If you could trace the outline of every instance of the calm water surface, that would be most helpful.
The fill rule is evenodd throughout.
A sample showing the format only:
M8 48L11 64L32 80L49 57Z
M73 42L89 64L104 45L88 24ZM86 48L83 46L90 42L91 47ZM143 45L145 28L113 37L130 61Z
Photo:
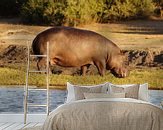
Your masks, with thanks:
M23 113L23 101L24 89L22 88L0 88L0 113ZM50 111L54 110L57 106L64 103L66 98L67 94L65 90L50 90ZM39 104L46 104L46 91L30 91L29 96L30 96L29 101L30 103ZM149 93L150 98L150 102L157 105L161 107L160 104L161 101L163 101L163 90L150 90ZM30 107L28 111L30 112L28 113L43 113L46 111L45 108L46 107L39 108L41 107L37 108Z
M23 107L24 97L24 89L22 88L0 88L0 113L23 113L24 109ZM57 107L59 105L64 103L65 101L66 95L67 97L67 92L64 90L50 90L50 111L51 111ZM46 104L46 91L29 91L29 96L28 101L29 103L40 104ZM36 107L38 108L33 107L29 107L28 111L31 113L34 112L34 113L39 112L37 113L42 113L46 112L46 111L45 107Z

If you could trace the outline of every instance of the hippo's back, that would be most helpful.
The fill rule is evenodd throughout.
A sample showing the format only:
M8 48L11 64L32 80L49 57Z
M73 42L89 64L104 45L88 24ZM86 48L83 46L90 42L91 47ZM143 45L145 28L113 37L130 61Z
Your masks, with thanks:
M50 46L50 48L54 50L54 47L56 50L54 51L61 51L70 50L75 53L76 51L80 51L82 54L83 50L87 52L88 50L93 53L95 53L95 51L102 51L109 47L110 48L114 48L114 50L115 52L115 49L119 49L115 44L106 38L99 34L91 31L79 29L68 27L54 27L56 28L51 28L44 31L37 35L33 42L32 46L34 54L42 54L45 52L46 48L46 44L49 40Z

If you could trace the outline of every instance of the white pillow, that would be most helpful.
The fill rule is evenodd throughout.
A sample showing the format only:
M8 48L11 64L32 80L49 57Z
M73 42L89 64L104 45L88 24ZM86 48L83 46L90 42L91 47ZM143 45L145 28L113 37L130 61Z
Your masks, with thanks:
M78 86L80 85L74 85L68 82L67 83L67 98L66 103L68 103L76 100L75 95L74 87L77 86ZM94 87L101 86L102 85L102 88L101 93L107 93L108 85L108 83L106 83L102 84L89 86L80 86L81 87L87 87L85 88Z
M145 84L140 84L139 90L139 94L138 99L140 100L147 101L148 103L149 99L149 94L148 87L148 83L143 83Z
M145 84L140 84L139 86L138 99L140 100L147 101L148 103L149 99L149 97L148 93L149 95L148 90L148 83L143 83ZM111 89L111 85L113 85L119 87L123 87L124 88L129 87L134 85L136 84L131 84L117 85L109 83L108 91L108 95L109 94L113 93Z
M75 94L74 89L74 85L73 85L68 82L67 83L67 99L66 103L70 102L75 101L75 95L74 92Z

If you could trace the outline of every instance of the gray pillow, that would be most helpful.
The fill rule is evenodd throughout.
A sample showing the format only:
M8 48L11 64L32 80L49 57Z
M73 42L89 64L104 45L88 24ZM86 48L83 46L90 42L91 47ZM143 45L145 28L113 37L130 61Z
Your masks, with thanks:
M115 93L111 94L99 93L84 93L84 97L87 99L98 98L125 98L125 93Z
M101 93L102 89L103 86L101 85L102 86L90 87L85 87L75 86L74 88L75 98L76 100L80 100L85 99L84 94L85 93Z
M117 86L112 84L110 85L111 93L125 93L126 94L125 97L127 98L131 98L138 99L139 91L139 86L140 85L136 84L130 86L122 87L119 85L117 85Z

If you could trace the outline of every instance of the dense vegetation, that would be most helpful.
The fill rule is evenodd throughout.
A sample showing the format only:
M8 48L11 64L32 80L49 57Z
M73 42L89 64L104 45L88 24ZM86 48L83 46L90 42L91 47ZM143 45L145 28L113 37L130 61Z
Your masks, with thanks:
M152 1L152 0L123 0L89 0L85 1L83 0L79 1L71 0L63 1L53 0L55 1L50 0L46 2L42 0L28 0L28 1L22 8L22 15L24 20L27 20L27 22L34 23L42 23L56 25L66 24L71 25L75 25L88 23L93 22L107 22L110 20L114 20L131 19L149 16L153 11L154 7Z
M162 1L163 0L86 0L88 1L82 0L30 0L1 0L0 5L0 16L19 15L21 15L22 18L25 22L35 24L43 24L60 25L64 24L73 25L83 24L93 22L107 22L111 20L118 20L131 19L144 18L150 15L154 12L154 6L161 5Z

